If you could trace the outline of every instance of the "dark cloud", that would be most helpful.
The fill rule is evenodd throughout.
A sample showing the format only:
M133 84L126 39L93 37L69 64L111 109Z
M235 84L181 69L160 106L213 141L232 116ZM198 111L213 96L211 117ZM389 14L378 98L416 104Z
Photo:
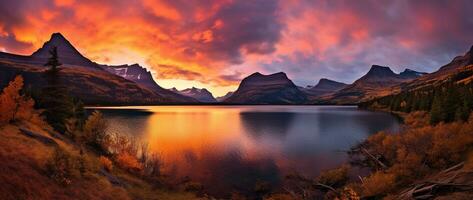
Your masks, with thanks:
M251 1L234 1L227 5L222 6L212 17L205 21L200 23L204 25L201 31L211 30L213 40L206 42L199 41L192 44L194 50L201 52L209 56L213 59L227 61L233 64L238 64L243 62L242 58L242 54L268 54L274 52L276 44L280 39L283 26L278 15L278 0L253 0ZM221 23L220 27L216 27L216 23Z

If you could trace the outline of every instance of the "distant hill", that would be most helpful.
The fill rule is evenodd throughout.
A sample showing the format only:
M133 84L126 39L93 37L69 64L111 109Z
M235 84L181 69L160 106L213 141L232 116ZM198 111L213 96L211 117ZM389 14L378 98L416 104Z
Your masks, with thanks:
M424 75L426 73L417 72L413 70L407 69L401 74L396 74L388 67L376 65L373 65L367 73L353 83L349 85L338 91L325 99L331 102L344 104L349 103L356 103L377 97L387 95L392 93L396 90L395 86L397 86L403 83L411 81L415 79Z
M319 81L315 86L306 88L306 89L303 90L312 98L315 98L332 93L333 93L347 86L347 84L331 80L324 78L323 78L319 80Z
M243 104L301 104L306 103L307 99L306 95L298 89L298 87L289 79L285 73L281 72L269 75L263 75L257 72L243 79L238 88L230 97L224 100L224 103Z
M216 103L217 101L213 96L208 90L204 88L200 89L193 87L191 88L185 89L180 91L175 88L170 89L170 91L189 97L191 97L199 102L206 103Z

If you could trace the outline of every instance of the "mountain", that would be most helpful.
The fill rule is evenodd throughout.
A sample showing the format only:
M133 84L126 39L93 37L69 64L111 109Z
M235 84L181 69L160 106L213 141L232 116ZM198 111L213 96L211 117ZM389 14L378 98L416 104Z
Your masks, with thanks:
M377 97L387 95L397 91L400 88L394 87L399 85L413 80L424 75L425 73L418 72L408 69L399 75L395 73L388 67L376 65L372 65L368 73L363 76L351 84L338 91L329 97L325 98L330 102L335 103L347 104L345 103L356 103Z
M49 52L55 45L58 49L59 62L63 63L61 73L64 78L63 82L67 85L73 95L81 99L86 103L91 104L161 104L198 102L194 99L171 92L162 88L154 82L150 72L138 65L128 65L114 66L100 65L91 61L82 55L64 36L59 33L54 33L49 40L39 49L30 56L26 56L0 52L0 86L4 86L15 74L22 74L25 79L25 83L33 89L40 89L45 83L43 74L46 69L44 65L49 57ZM124 68L125 74L121 73Z
M453 71L461 67L467 66L473 64L473 46L471 46L468 52L467 52L462 56L458 56L454 58L451 62L441 67L438 71L439 72L444 72L448 71L453 70Z
M229 92L223 96L220 97L216 97L216 99L218 102L222 102L228 98L233 95L234 92Z
M316 86L306 88L304 91L309 95L312 97L316 97L324 95L335 92L347 86L347 84L331 80L323 78L319 80L319 81Z
M85 103L89 105L130 105L153 104L159 104L168 103L173 101L152 91L142 87L131 81L109 73L103 70L92 70L80 67L61 67L59 74L61 83L67 87L70 94L80 99ZM25 87L35 91L40 91L47 83L45 75L46 68L41 65L18 63L7 61L0 59L0 88L4 87L18 74L22 75L24 79Z
M98 65L82 55L61 33L53 33L49 41L43 44L43 46L32 54L31 57L42 60L47 60L50 56L50 51L54 48L52 47L57 47L57 51L61 53L58 54L60 61L64 64L74 65L88 67L96 69L101 69Z
M143 67L137 64L131 65L121 65L117 66L101 65L102 68L111 73L122 77L126 79L134 82L154 92L159 94L164 97L170 99L176 103L197 103L197 100L188 96L180 94L177 92L170 91L159 86L154 80L150 71Z
M447 64L442 66L436 71L432 73L422 76L414 81L407 83L402 84L400 87L403 91L416 89L424 87L431 85L435 85L440 84L443 82L453 74L457 72L466 66L473 65L473 46L463 55L455 57L452 61Z
M231 96L224 101L224 103L243 104L301 104L306 102L307 98L305 94L299 90L297 86L289 79L285 73L281 72L269 75L263 75L257 72L243 79L238 88Z
M391 111L411 112L416 111L427 111L430 115L430 123L449 122L460 120L467 121L473 108L473 76L472 47L465 55L454 58L450 63L441 67L435 72L420 77L412 81L401 84L399 92L394 93L363 102L358 105L362 108L366 108L378 110Z
M48 41L44 43L42 47L29 56L10 54L11 53L0 52L0 59L5 61L42 66L47 62L47 60L50 56L50 50L55 46L57 47L59 60L65 67L70 65L75 66L86 67L92 69L98 70L102 70L97 63L93 62L81 54L62 34L58 33L54 33Z
M172 88L171 91L176 92L182 95L194 98L195 99L200 102L207 103L216 103L217 101L213 96L208 90L204 88L200 89L193 87L191 88L190 88L179 91L175 88Z

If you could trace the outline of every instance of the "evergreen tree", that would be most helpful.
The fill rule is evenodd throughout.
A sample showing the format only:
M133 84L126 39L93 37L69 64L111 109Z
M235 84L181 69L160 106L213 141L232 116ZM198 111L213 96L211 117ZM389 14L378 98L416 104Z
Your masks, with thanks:
M439 123L439 122L444 120L443 115L442 104L440 95L437 93L434 97L431 110L430 111L431 116L430 118L430 122L431 124L435 124Z
M68 94L66 87L60 83L60 68L59 68L62 64L59 62L57 48L54 46L50 52L51 56L45 66L49 66L49 69L45 73L47 80L47 86L43 88L40 96L39 107L44 109L43 115L44 114L48 122L54 129L62 133L65 131L65 123L68 118L72 117L73 104L72 99Z

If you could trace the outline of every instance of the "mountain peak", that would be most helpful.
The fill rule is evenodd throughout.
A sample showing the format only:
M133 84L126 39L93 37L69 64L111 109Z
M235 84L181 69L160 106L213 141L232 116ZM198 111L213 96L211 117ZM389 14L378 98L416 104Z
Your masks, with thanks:
M76 65L81 66L89 67L97 69L101 69L97 64L91 61L85 57L65 38L61 33L57 32L58 33L53 33L48 41L44 43L42 47L33 53L31 56L32 57L40 59L46 59L50 57L50 51L55 47L57 48L58 52L59 61L64 64Z
M67 41L67 39L59 32L55 32L57 33L53 33L51 36L50 41L57 40Z
M366 75L367 76L372 76L381 77L392 76L396 75L389 67L385 66L376 65L372 65L369 71Z
M325 78L321 78L318 83L317 85L331 84L335 83L336 84L343 84L343 83L335 81Z

